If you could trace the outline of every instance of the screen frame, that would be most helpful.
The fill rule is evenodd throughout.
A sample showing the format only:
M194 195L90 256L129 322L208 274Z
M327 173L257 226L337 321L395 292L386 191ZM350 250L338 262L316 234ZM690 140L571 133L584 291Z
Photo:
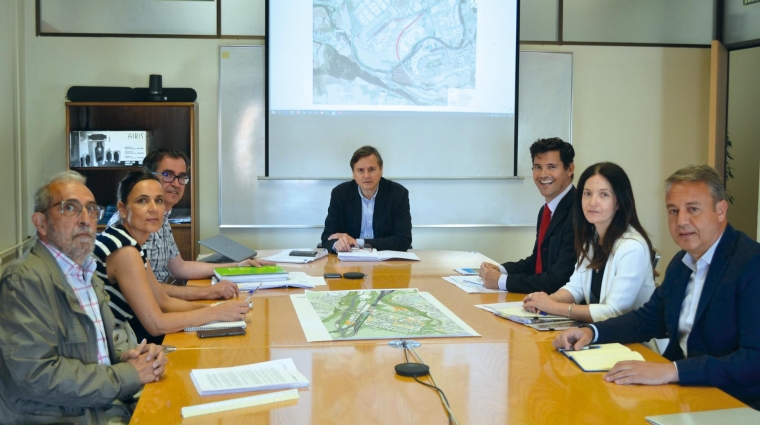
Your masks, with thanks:
M270 137L269 132L271 112L270 107L270 56L271 52L270 39L270 29L272 25L270 21L270 0L266 0L265 17L266 27L265 36L265 77L264 100L266 117L264 127L264 148L265 154L264 177L270 177ZM520 66L519 62L520 50L520 0L515 0L515 35L514 39L515 43L514 56L515 69L514 92L514 114L513 137L513 164L512 177L518 177L518 144L519 122L519 70Z

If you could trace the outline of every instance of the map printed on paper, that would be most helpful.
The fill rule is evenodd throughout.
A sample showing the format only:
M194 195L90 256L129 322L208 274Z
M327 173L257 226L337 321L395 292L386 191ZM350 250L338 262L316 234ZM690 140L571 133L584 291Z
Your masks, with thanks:
M313 0L313 103L328 105L375 105L468 106L475 102L477 4L475 0Z
M476 332L428 293L406 290L370 290L315 292L307 291L303 294L290 295L307 338L308 342L352 339L391 339L407 337L413 338L430 337L477 336Z

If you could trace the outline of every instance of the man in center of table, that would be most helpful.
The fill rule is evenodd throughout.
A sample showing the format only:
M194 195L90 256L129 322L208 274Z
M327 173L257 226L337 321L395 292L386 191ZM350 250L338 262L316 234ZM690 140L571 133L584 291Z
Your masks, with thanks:
M412 228L408 190L398 183L383 178L383 160L378 150L371 146L363 146L355 151L350 161L354 180L340 184L333 189L324 230L321 237L323 247L330 252L350 251L352 247L361 248L368 246L380 250L407 251L412 245Z

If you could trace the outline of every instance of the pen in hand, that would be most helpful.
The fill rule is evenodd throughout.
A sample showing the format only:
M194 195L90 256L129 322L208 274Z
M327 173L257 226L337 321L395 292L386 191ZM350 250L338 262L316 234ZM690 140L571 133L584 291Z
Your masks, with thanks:
M250 301L252 297L255 293L263 284L260 284L260 285L253 289L254 290L249 291L249 294L245 301L248 302L249 306L249 308L252 308L254 302Z
M264 284L260 284L260 285L253 289L248 291L249 294L245 301L249 303L249 308L252 308L253 303L250 300L254 293ZM225 302L226 301L219 301L214 303L213 303L209 306L213 307L221 304Z
M590 346L585 346L578 350L577 351L588 350L593 349L598 349L602 347L598 345L588 345ZM557 351L561 352L572 351L576 351L572 348L567 349L563 348L559 347L561 348L557 348Z

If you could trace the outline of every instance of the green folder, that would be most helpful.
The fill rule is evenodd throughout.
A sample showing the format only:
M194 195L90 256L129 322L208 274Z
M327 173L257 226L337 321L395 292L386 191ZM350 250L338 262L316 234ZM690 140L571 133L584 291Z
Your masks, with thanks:
M257 267L249 266L214 268L215 274L223 278L233 277L238 276L261 275L284 274L288 273L281 267L274 265L266 265L268 266Z

